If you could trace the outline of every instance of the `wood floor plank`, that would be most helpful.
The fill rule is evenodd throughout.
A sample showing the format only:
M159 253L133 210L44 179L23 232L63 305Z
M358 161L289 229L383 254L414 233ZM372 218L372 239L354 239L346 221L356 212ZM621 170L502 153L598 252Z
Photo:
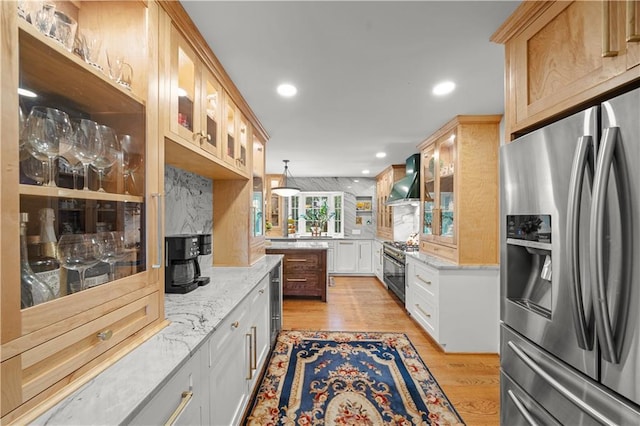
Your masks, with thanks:
M345 331L376 331L401 332L407 335L426 364L467 425L489 426L499 424L499 356L495 354L446 354L439 347L418 324L409 317L400 301L394 296L374 277L334 277L335 286L329 287L326 303L316 299L285 298L283 304L283 329Z

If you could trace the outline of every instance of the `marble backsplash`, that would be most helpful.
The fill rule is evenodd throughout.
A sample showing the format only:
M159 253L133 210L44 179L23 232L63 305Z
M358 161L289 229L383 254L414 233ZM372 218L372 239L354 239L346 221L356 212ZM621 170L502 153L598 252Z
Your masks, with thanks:
M170 166L165 166L164 172L165 186L165 235L186 234L198 234L202 233L213 234L213 184L212 180L190 172ZM213 255L200 256L199 261L202 267L211 266L213 261Z
M420 220L419 213L419 205L399 205L393 207L393 224L394 222L393 237L393 241L406 241L412 233L413 234L418 233Z

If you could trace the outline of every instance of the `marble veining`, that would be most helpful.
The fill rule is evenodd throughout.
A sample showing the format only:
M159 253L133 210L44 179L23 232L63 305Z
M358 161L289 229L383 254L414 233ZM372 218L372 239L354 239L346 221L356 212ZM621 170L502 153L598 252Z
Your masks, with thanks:
M250 267L211 267L202 269L203 275L211 276L211 283L186 294L165 294L165 315L170 324L32 422L35 425L111 425L129 423L172 376L199 348L223 321L282 259L282 255L268 255Z
M201 233L212 234L213 230L213 181L200 175L170 166L165 166L164 172L165 186L165 235L186 234L197 234ZM200 256L199 261L201 265L211 265L213 261L213 254Z
M419 205L414 206L412 205L398 205L393 207L393 241L406 241L411 234L418 233L420 220L419 213Z

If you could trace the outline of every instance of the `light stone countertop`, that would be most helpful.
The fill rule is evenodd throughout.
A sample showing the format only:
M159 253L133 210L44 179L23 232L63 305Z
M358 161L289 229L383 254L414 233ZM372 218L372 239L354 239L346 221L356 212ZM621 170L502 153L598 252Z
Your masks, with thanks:
M272 241L271 244L266 246L266 249L275 249L279 250L286 249L323 249L327 250L329 247L328 242L319 240L309 241L298 241L293 242L293 241L288 242L286 241Z
M261 281L282 259L282 255L269 255L250 267L218 267L202 268L202 275L211 277L211 283L186 294L165 294L165 314L170 324L105 370L31 423L35 425L114 425L128 423L171 377L199 348L231 312Z
M499 265L459 265L433 256L418 252L406 252L406 259L415 259L429 266L439 270L499 270Z

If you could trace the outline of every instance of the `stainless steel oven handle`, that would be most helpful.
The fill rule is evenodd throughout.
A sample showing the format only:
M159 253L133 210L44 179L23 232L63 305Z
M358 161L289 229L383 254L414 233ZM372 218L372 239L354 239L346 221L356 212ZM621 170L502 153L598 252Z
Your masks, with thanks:
M538 426L538 424L521 401L512 391L513 390L508 390L507 393L517 409L530 426Z
M613 426L619 426L615 422L608 418L604 415L585 402L578 396L573 393L554 378L542 368L520 348L512 341L508 341L507 344L510 349L536 374L540 377L548 384L584 412L603 424Z
M384 259L390 262L399 267L404 268L405 268L405 264L402 264L398 262L394 259L388 256L384 256Z
M604 128L594 181L593 203L591 213L590 233L592 237L590 244L590 268L592 279L593 293L596 299L594 306L598 337L602 351L603 358L612 363L619 363L628 316L630 289L631 285L632 251L632 242L630 236L634 234L632 230L631 195L624 150L620 140L618 127ZM609 179L610 174L613 168L618 193L619 207L623 230L621 255L625 257L621 263L620 278L621 285L613 312L610 312L606 281L604 260L605 254L605 219L607 207ZM616 325L616 331L612 326L612 314Z
M567 228L566 240L567 244L567 258L569 266L569 281L571 285L574 325L578 346L583 349L591 350L593 345L593 330L589 330L585 313L580 270L580 254L579 250L580 238L580 211L585 171L588 175L589 190L591 193L591 184L593 177L591 162L593 158L593 136L583 136L579 138L572 165L569 191L568 216L569 222ZM589 304L589 312L591 309L591 304Z

